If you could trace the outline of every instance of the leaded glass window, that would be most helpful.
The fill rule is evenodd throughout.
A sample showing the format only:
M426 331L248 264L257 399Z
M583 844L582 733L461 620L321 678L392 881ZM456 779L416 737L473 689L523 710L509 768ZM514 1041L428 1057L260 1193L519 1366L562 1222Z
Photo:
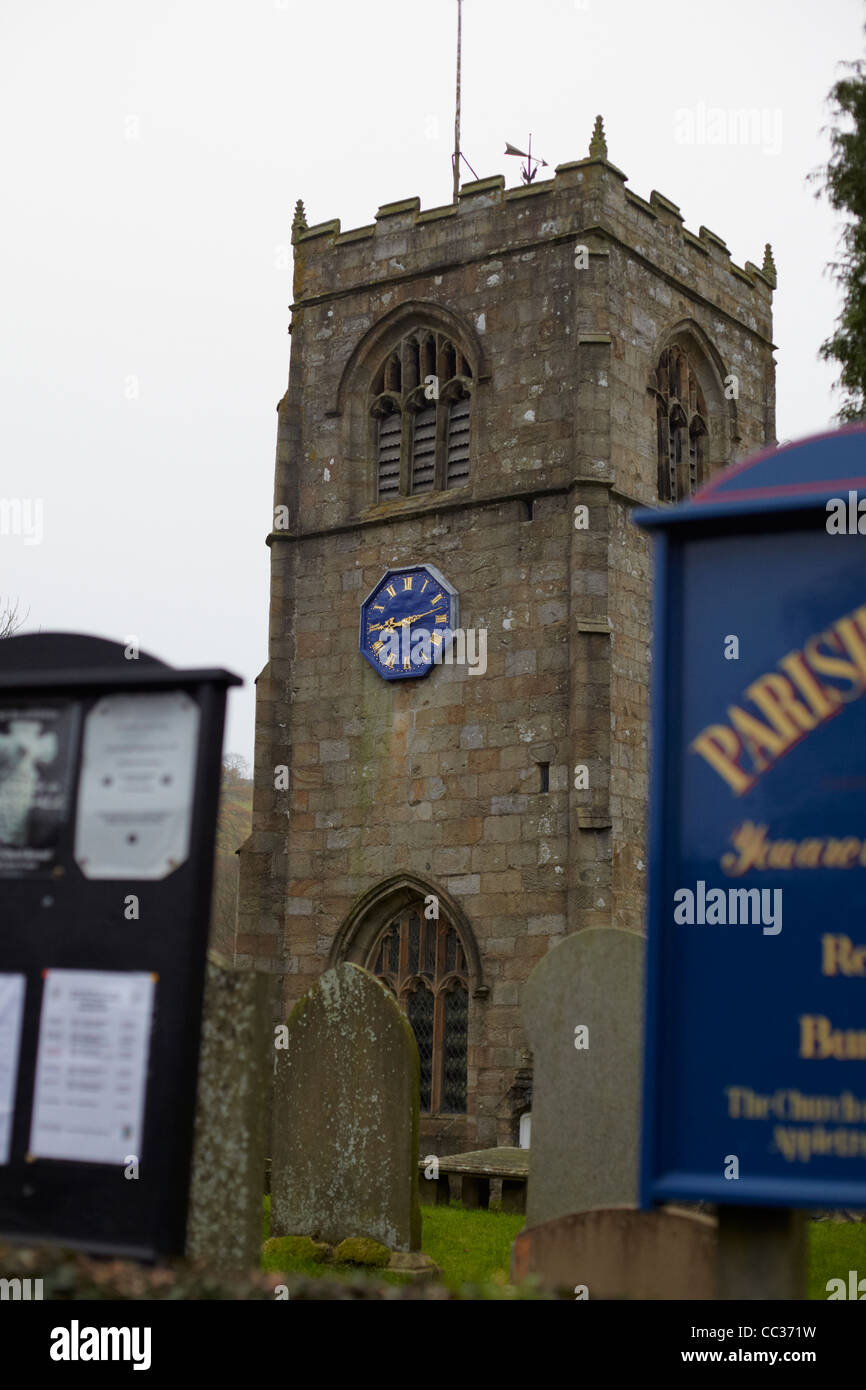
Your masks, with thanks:
M405 911L384 929L368 958L368 966L396 996L411 1024L418 1045L421 1077L421 1110L434 1113L465 1113L467 1092L468 990L466 955L458 933L445 921L425 918L422 902L416 908Z
M468 1007L468 994L466 988L456 985L445 993L443 1001L444 1015L444 1045L442 1110L448 1112L464 1112L466 1108L467 1077Z
M430 1111L431 1107L434 1052L434 996L426 984L418 984L406 997L406 1009L418 1045L420 1065L420 1107L422 1111Z

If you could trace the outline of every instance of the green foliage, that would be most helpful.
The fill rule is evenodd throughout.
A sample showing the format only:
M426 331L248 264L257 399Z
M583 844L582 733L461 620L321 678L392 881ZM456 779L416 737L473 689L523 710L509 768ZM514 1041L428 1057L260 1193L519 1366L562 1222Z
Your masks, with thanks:
M844 214L845 221L841 235L841 260L829 264L828 269L843 291L842 309L834 332L821 346L820 357L837 362L841 368L837 385L845 395L838 419L848 422L866 418L866 61L847 63L848 74L834 85L829 95L834 123L831 133L831 154L827 167L810 177L821 180L820 191L835 210Z
M832 1220L809 1222L809 1255L808 1298L816 1300L827 1300L827 1284L830 1279L841 1278L848 1282L848 1272L852 1269L858 1271L859 1278L866 1278L866 1223Z
M334 1248L334 1258L336 1262L362 1266L383 1268L389 1263L390 1253L387 1247L373 1239L365 1238L346 1238Z
M270 1238L264 1244L262 1250L262 1267L266 1272L283 1271L290 1268L319 1264L327 1260L331 1252L328 1244L316 1242L308 1236L284 1236Z

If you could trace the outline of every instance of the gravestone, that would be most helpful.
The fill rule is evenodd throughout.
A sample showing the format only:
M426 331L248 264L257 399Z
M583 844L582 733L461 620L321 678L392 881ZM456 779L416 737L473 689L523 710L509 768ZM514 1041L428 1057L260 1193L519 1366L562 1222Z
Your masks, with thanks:
M572 934L550 951L535 968L523 991L522 1014L534 1056L532 1124L527 1202L528 1227L592 1207L630 1206L637 1204L643 961L645 944L639 935L614 928L598 928Z
M273 1235L309 1235L333 1245L348 1237L370 1237L396 1251L420 1250L421 1223L418 1183L419 1061L412 1028L391 993L369 972L345 962L325 973L293 1010L288 1021L284 1047L278 1047L275 1084L271 1211L271 1227Z
M227 960L209 951L204 1001L186 1254L224 1268L250 1268L258 1266L261 1244L265 1127L271 1069L272 1037L266 975L233 969Z
M534 1274L544 1288L580 1291L576 1296L600 1299L710 1300L716 1296L716 1268L717 1222L711 1217L683 1211L667 1210L644 1211L622 1207L575 1212L520 1231L512 1248L511 1278L517 1283Z

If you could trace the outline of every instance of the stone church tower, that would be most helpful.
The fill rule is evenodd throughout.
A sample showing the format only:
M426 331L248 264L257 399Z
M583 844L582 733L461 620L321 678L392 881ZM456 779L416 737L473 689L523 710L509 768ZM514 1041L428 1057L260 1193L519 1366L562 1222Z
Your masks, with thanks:
M465 184L456 204L421 211L416 197L384 205L371 225L341 233L339 220L308 227L300 202L295 216L291 367L278 415L268 663L258 679L254 827L242 853L236 962L273 973L281 1011L299 998L326 967L346 958L375 971L396 992L416 1031L422 1069L422 1153L517 1143L520 1116L531 1105L531 1061L519 1014L521 986L544 953L569 932L610 925L642 931L645 895L650 581L647 540L628 522L631 508L681 499L730 461L774 441L773 261L735 266L723 241L703 226L695 236L667 196L638 197L609 158L600 117L586 158L558 166L554 178L505 191L502 176ZM467 639L418 675L398 661L377 668L373 637L397 629L407 608L389 610L388 584L418 614L436 590Z

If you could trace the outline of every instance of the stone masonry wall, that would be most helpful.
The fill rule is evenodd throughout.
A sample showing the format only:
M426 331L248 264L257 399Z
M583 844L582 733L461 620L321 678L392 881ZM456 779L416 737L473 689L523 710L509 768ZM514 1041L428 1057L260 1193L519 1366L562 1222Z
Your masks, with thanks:
M641 929L644 893L650 588L648 544L627 519L632 506L657 502L656 423L650 378L662 348L685 335L702 349L702 381L712 417L712 468L772 440L771 269L737 268L713 232L687 233L674 203L654 192L648 203L624 187L624 177L604 156L558 167L554 180L505 192L501 178L464 186L458 205L421 213L416 198L381 208L373 225L340 235L339 223L296 227L291 372L279 413L274 505L288 508L288 527L273 531L269 661L258 682L254 825L242 857L237 960L282 978L286 1008L319 976L358 898L403 873L441 895L473 932L482 967L470 993L469 1113L466 1119L422 1120L422 1146L441 1139L440 1150L515 1141L507 1096L526 1057L518 1007L520 987L539 958L567 932L601 924ZM369 421L370 376L400 335L425 321L453 335L473 365L471 475L466 489L377 503ZM487 672L444 666L422 680L387 683L357 654L359 603L388 567L432 562L459 591L461 627L488 630ZM574 527L574 507L589 507L589 530ZM591 770L588 790L573 785L578 763ZM289 788L275 790L275 767L289 768ZM737 399L724 395L727 375L737 376ZM549 791L541 791L541 762L550 763ZM574 263L578 244L588 247L584 269Z

